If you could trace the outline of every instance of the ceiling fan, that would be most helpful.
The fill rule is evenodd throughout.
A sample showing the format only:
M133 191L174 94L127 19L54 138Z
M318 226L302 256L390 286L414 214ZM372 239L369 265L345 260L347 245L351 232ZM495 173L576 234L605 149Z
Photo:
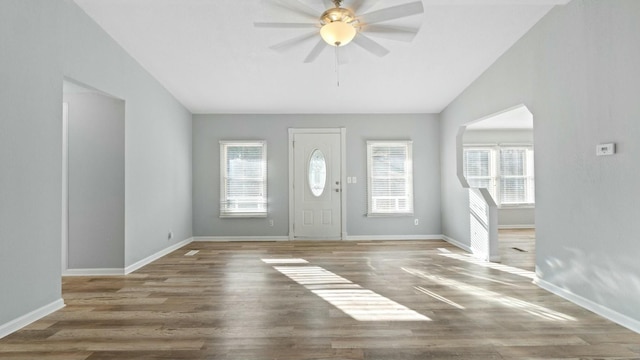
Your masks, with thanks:
M255 22L254 25L259 28L278 28L282 29L309 28L316 28L312 31L274 45L269 48L280 52L287 50L319 35L321 37L305 59L305 63L313 62L327 46L342 47L352 42L370 53L382 57L389 53L387 49L368 36L375 36L402 41L411 41L419 31L419 27L409 27L393 25L379 24L389 21L423 13L424 8L421 0L385 8L362 14L358 14L367 3L373 2L375 0L322 0L327 10L320 14L316 10L297 0L271 0L271 3L307 18L309 22Z

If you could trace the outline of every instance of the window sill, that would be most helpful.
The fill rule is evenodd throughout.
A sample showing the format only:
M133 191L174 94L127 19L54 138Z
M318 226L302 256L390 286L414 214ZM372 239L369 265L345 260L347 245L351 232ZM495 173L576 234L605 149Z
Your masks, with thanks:
M415 215L412 213L370 213L365 215L367 216L365 217L371 217L375 218L382 217L412 217Z
M226 214L224 215L220 215L219 218L224 219L262 219L267 218L267 214Z
M504 210L515 209L513 210L522 209L533 209L535 208L535 204L503 204L498 207L499 209Z

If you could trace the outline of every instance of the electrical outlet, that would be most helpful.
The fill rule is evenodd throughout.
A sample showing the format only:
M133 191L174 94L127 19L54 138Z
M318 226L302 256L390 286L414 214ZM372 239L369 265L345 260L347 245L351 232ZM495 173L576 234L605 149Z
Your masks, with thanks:
M269 226L272 227L274 226L274 221L275 220L271 219L269 221Z
M415 218L417 219L414 219L414 224L415 226L419 225L419 219Z
M357 183L357 179L354 175L352 178L352 184L356 184Z

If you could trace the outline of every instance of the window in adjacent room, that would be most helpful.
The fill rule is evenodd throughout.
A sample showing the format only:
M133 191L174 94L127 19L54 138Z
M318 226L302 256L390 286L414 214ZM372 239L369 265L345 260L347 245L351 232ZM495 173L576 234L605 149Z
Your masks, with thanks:
M464 162L465 176L470 187L475 188L487 188L495 200L496 198L495 194L496 188L496 168L494 163L495 153L494 148L482 147L476 148L465 148L464 153Z
M367 141L368 190L368 216L400 215L413 215L413 186L412 163L412 141Z
M476 147L464 147L464 174L471 188L487 188L499 206L530 205L535 204L534 189L534 177L533 150L531 146L480 146Z
M267 180L266 141L220 141L221 180L220 209L220 217L267 217Z
M533 150L529 147L501 147L500 152L500 204L505 205L534 204Z

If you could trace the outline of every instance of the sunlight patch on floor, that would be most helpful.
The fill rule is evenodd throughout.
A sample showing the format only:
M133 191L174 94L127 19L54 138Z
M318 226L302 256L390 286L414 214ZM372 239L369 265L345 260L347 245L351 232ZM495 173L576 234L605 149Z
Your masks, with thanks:
M535 273L531 271L521 269L510 266L497 263L489 262L467 255L458 254L449 252L444 252L438 255L462 261L487 268L489 268L509 273L515 275L520 276L534 280L535 278Z
M488 277L484 276L480 276L456 267L451 269L459 274L470 277L482 280L493 282L499 284L517 288L518 288L522 287L516 284L498 280Z
M338 308L355 319L361 321L428 321L430 319L398 303L367 289L335 289L331 290L312 290L312 292Z
M350 284L352 282L320 267L316 266L276 266L275 269L298 283L302 285L331 284Z
M299 264L301 263L305 264L309 262L304 259L296 258L284 258L280 259L276 258L264 258L266 259L261 259L264 263L271 264Z
M463 283L459 281L444 277L430 274L416 269L406 268L403 267L402 270L410 274L436 283L445 286L458 290L477 297L482 298L482 300L520 310L546 320L557 321L577 321L574 317L534 304L476 286Z
M414 289L425 294L434 298L440 301L462 310L465 309L462 305L458 304L455 302L435 293L425 288L420 286L418 286L414 287Z
M431 319L398 303L350 281L319 266L274 266L274 269L305 287L315 294L353 318L359 321L430 321Z

